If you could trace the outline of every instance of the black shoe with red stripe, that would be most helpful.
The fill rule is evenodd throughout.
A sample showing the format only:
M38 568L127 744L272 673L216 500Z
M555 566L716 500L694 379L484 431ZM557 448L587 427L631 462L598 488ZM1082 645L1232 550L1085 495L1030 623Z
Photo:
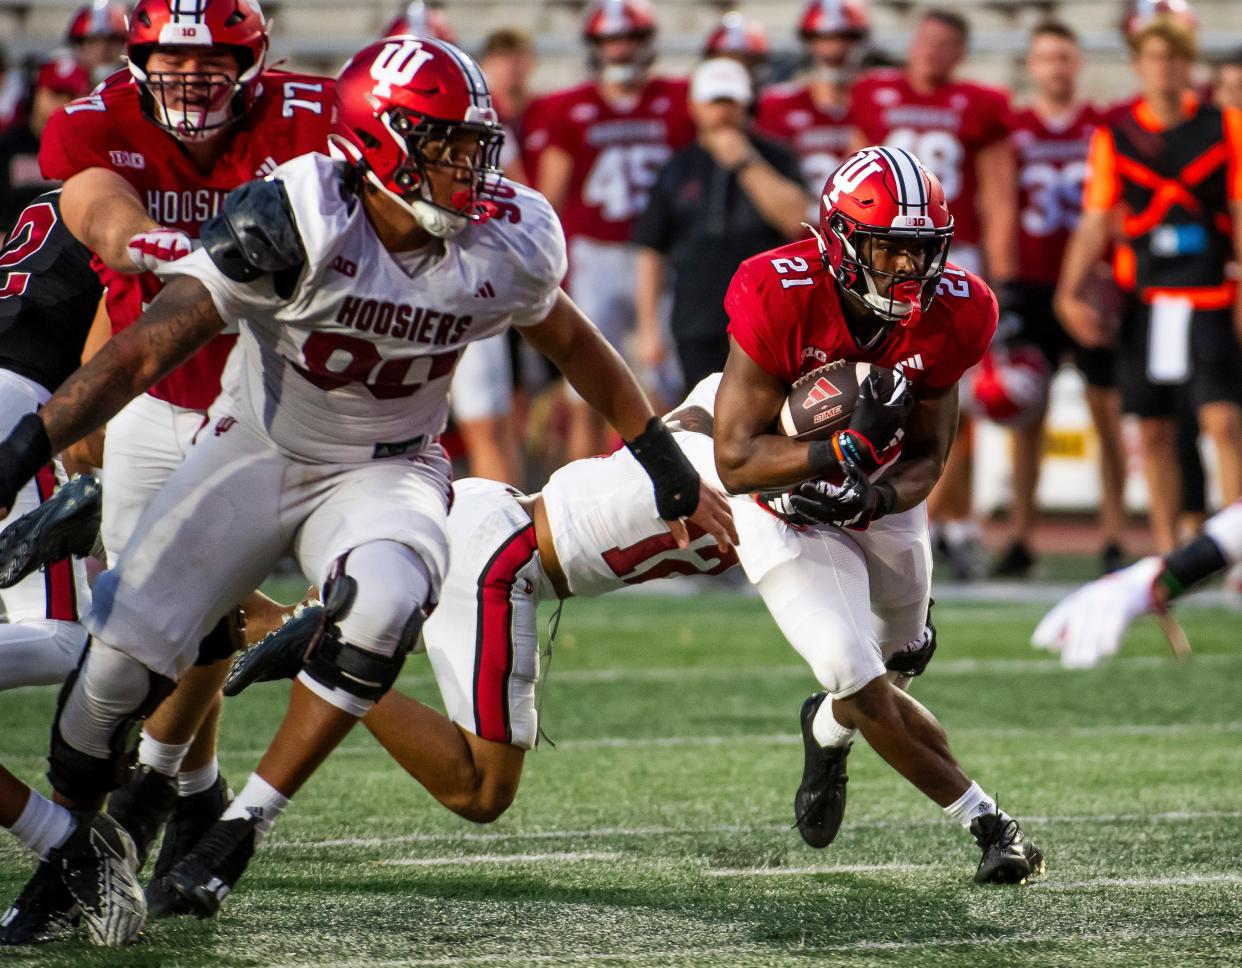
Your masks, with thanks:
M0 533L0 588L11 587L41 567L71 556L86 557L95 546L101 520L102 490L98 481L91 476L79 476L62 486L38 507L14 521Z

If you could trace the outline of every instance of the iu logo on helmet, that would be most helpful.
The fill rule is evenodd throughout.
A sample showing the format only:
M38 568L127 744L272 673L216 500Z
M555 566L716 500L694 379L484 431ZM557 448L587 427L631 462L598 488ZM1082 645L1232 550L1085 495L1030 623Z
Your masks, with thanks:
M419 70L428 62L432 60L434 55L425 49L419 41L410 39L387 43L373 63L371 69L371 77L377 82L372 93L378 98L391 98L393 86L402 87L410 83Z
M828 203L835 206L842 192L851 193L858 188L869 175L883 170L878 154L874 152L868 151L857 155L850 161L840 167L834 174L832 180L832 189L828 196Z
M805 409L811 409L833 397L840 395L840 391L826 377L819 377L808 393L803 405Z

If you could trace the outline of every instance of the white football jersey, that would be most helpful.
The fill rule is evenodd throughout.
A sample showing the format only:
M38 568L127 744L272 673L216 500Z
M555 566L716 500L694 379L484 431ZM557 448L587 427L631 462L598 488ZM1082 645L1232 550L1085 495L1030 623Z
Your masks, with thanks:
M190 274L206 287L223 319L237 322L240 336L225 372L222 393L214 408L266 433L280 451L301 460L337 463L359 462L415 450L443 431L447 417L447 396L453 369L464 346L514 326L536 325L551 311L566 265L565 243L559 220L546 200L535 191L509 182L500 215L412 253L391 253L381 245L357 196L344 190L341 164L319 154L308 154L278 167L268 178L283 181L306 254L306 265L290 300L276 296L271 275L243 284L226 278L203 250L163 268L161 275Z
M608 456L576 461L555 472L542 491L555 549L572 594L593 597L630 585L674 575L719 574L738 562L733 552L721 553L711 536L690 524L691 541L687 548L681 550L657 513L652 482L628 450L622 449ZM696 433L678 432L673 437L701 473L712 464L712 439Z

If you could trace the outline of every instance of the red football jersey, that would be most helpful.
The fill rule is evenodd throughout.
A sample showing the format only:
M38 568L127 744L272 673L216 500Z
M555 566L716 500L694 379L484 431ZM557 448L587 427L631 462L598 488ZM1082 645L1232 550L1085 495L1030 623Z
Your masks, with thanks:
M222 136L229 140L224 153L207 174L201 172L175 138L146 119L139 106L139 88L126 71L114 74L96 94L73 102L53 115L43 133L39 160L45 178L63 180L88 168L104 168L122 176L136 189L153 220L197 238L203 223L216 214L228 192L300 155L325 148L331 120L333 81L327 78L269 70L260 77L261 90L249 114ZM148 392L179 407L206 410L220 392L220 374L236 336L219 336ZM115 331L134 323L162 286L154 274L130 275L113 272L96 259L96 269L107 288L107 307Z
M1081 211L1088 150L1092 132L1100 122L1099 112L1090 104L1083 104L1059 124L1049 124L1029 108L1017 111L1010 117L1011 138L1017 159L1019 188L1019 279L1055 287L1068 238L1077 224Z
M837 285L820 258L816 240L808 238L755 256L741 263L725 297L729 335L766 372L790 386L804 373L836 360L868 362L895 369L900 368L915 389L943 389L953 386L965 371L981 359L995 332L998 312L994 294L980 278L953 265L948 266L930 308L913 327L895 325L883 344L869 352L859 349L844 319Z
M916 93L900 70L885 69L866 73L853 87L850 115L869 143L899 147L910 151L940 179L955 222L954 242L975 246L981 242L976 164L978 151L1007 137L1008 95L999 89L963 81L948 82L929 94Z
M807 84L782 84L766 89L760 96L756 112L755 124L758 132L790 145L798 158L804 184L811 196L818 200L829 177L848 156L852 135L848 106L836 111L823 109L814 103Z
M555 96L555 111L547 119L547 143L565 150L574 161L567 197L560 214L567 237L584 236L606 242L629 242L633 219L644 210L658 172L674 151L691 142L696 134L687 107L688 87L685 80L658 77L648 80L631 110L621 110L603 99L594 83L584 84Z

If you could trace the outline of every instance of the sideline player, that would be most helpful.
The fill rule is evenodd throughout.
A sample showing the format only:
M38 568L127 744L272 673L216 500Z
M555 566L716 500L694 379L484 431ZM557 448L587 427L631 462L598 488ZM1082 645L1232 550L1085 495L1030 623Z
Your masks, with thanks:
M131 325L161 288L150 268L187 252L230 190L307 151L325 150L330 121L332 80L266 69L268 34L263 14L251 0L209 0L195 5L143 0L133 10L127 42L129 70L112 76L94 95L71 104L49 122L39 157L46 176L65 180L62 204L67 227L97 255L96 266L106 285L108 314L117 331ZM228 792L216 762L214 721L219 705L191 717L182 708L201 709L202 697L216 695L237 637L224 619L205 639L200 663L186 675L176 695L147 722L139 755L141 770L109 807L135 839L141 860L169 814L189 817L220 812ZM109 425L105 441L103 537L111 562L123 551L147 505L186 455L220 389L220 373L236 337L221 335L127 406ZM190 846L170 836L156 863L161 871ZM269 608L266 600L254 595L245 604L253 613ZM201 831L201 822L183 828L191 844Z
M241 338L208 428L141 518L134 540L96 587L96 607L85 619L93 639L73 684L62 692L53 732L50 776L60 799L90 819L131 762L125 740L191 666L203 634L289 550L332 598L334 583L353 589L352 607L336 634L324 637L292 689L286 718L244 790L168 878L177 896L200 916L214 913L244 870L258 842L292 797L360 718L389 690L437 597L448 557L444 529L450 490L447 462L435 439L445 423L448 381L461 346L515 324L615 426L652 480L658 510L680 542L688 539L683 522L703 502L727 506L684 459L621 359L559 288L565 253L559 222L544 198L503 180L495 167L502 135L478 66L450 44L400 37L366 47L344 68L336 86L332 141L343 162L310 153L231 194L204 232L204 248L164 267L173 278L137 324L122 332L0 445L0 513L6 513L15 492L52 451L88 432L224 328L226 319L240 320ZM60 850L58 875L77 900L95 941L113 945L131 942L145 923L146 909L130 854L111 864L100 841ZM492 282L498 297L483 305L472 298L481 280Z
M1069 351L1086 382L1086 400L1099 441L1101 496L1099 512L1102 572L1113 571L1122 564L1121 538L1125 458L1112 349L1080 346L1064 331L1053 310L1053 298L1067 241L1080 215L1088 145L1100 117L1091 103L1077 99L1077 86L1083 60L1076 33L1060 22L1048 21L1031 30L1026 65L1035 90L1031 105L1015 110L1010 120L1010 138L1015 150L1019 173L1018 270L1013 289L1017 296L1002 314L998 328L998 343L1033 346L1044 356L1050 378ZM1014 429L1014 486L1011 542L992 570L997 577L1025 577L1036 563L1029 546L1036 515L1036 496L1042 457L1046 398L1035 421Z
M984 355L998 318L995 297L977 275L945 262L955 226L938 180L903 148L871 147L852 155L824 186L817 237L772 250L743 262L726 297L732 345L715 406L715 456L720 479L731 493L760 492L765 503L791 523L776 530L750 529L747 518L736 512L739 559L786 637L811 665L825 691L808 699L801 712L808 759L797 799L799 829L809 844L825 847L836 835L845 808L845 759L859 731L880 756L972 833L984 851L976 881L1019 882L1043 870L1042 854L952 758L943 729L931 715L885 675L885 660L923 630L930 596L930 556L925 501L940 476L958 423L958 379ZM850 430L808 445L770 432L791 387L803 373L840 358L900 369L912 392L863 393ZM904 446L900 456L877 481L872 478L895 435Z
M1237 502L1217 513L1205 523L1204 533L1162 557L1147 557L1118 572L1085 584L1052 609L1041 621L1032 636L1032 645L1057 652L1065 668L1089 668L1117 652L1126 629L1139 615L1163 615L1175 599L1202 582L1242 562L1242 502Z
M589 82L551 96L541 113L547 141L539 157L536 185L560 214L568 240L570 272L566 290L616 349L622 352L634 328L635 247L630 241L634 219L643 211L659 170L675 150L691 142L696 134L687 107L688 88L684 80L649 76L654 56L655 14L648 0L595 0L584 13L583 30L593 77ZM572 395L568 451L572 459L609 451L607 431L600 418Z
M768 88L760 95L755 120L757 131L788 143L798 156L805 186L811 198L817 198L827 179L850 152L854 131L849 121L850 89L862 66L871 27L866 4L860 0L808 0L797 30L810 66L804 78Z
M910 44L906 69L870 71L855 83L849 116L859 130L853 147L878 143L903 148L922 160L940 181L955 215L955 263L966 270L984 275L1000 294L1002 312L1012 303L1004 288L1016 273L1016 178L1014 160L1007 136L1008 96L1004 91L956 79L955 74L968 52L969 25L961 13L934 8L923 13ZM956 578L975 578L981 565L978 528L972 509L970 424L967 420L958 434L945 471L929 503L937 550L943 550Z

